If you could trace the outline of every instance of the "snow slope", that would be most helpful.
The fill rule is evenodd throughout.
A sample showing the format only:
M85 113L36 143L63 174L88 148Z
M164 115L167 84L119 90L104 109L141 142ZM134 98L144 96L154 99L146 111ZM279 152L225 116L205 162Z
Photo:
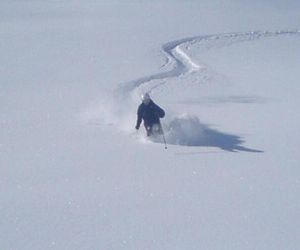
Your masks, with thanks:
M299 131L299 98L300 6L297 1L226 1L150 1L13 1L3 0L0 4L0 105L0 189L0 248L5 250L26 249L249 249L297 249L299 245L300 208ZM165 151L161 138L154 141L146 139L143 129L135 131L136 110L140 94L148 90L154 100L166 110L167 115L162 121L169 146Z

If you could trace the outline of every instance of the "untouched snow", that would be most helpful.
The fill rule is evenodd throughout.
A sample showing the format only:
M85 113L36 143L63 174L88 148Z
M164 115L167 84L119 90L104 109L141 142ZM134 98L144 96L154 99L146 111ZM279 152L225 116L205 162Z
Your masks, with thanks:
M0 250L65 249L173 249L263 249L298 249L300 244L299 236L300 218L299 122L300 8L298 1L226 1L129 1L14 1L2 0L0 4L0 105L0 189ZM162 121L169 149L164 149L162 138L146 139L144 130L135 131L136 113L140 94L148 90L153 99L166 110L166 116Z

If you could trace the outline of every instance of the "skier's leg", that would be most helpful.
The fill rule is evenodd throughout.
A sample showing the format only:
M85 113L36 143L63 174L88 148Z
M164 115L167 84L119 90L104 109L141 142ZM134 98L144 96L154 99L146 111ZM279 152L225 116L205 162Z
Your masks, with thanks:
M147 133L147 137L148 136L152 135L152 126L150 124L144 123L145 128Z
M162 127L160 122L153 124L152 128L152 132L158 135L162 134Z
M158 132L159 134L163 134L163 129L161 124L159 121L158 128Z

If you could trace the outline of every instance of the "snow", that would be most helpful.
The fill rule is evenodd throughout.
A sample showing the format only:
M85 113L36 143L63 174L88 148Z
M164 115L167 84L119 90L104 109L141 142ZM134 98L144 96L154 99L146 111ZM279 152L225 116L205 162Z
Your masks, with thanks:
M299 249L300 207L299 132L300 26L300 4L297 0L279 1L169 1L66 1L18 1L2 0L0 4L0 129L0 249L10 250L25 249L156 249ZM149 91L154 101L166 110L166 116L162 121L169 149L164 149L163 138L147 139L143 128L135 132L136 110L144 91Z

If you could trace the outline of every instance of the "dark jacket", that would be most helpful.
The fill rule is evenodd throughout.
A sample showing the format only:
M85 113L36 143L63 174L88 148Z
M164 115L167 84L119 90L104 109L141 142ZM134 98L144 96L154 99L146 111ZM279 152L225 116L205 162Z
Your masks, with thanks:
M155 124L159 124L160 122L160 120L159 119L164 117L165 115L165 111L157 105L151 100L149 104L147 105L143 103L139 105L137 113L137 122L136 127L139 128L142 121L143 119L145 127L146 126L152 126Z

